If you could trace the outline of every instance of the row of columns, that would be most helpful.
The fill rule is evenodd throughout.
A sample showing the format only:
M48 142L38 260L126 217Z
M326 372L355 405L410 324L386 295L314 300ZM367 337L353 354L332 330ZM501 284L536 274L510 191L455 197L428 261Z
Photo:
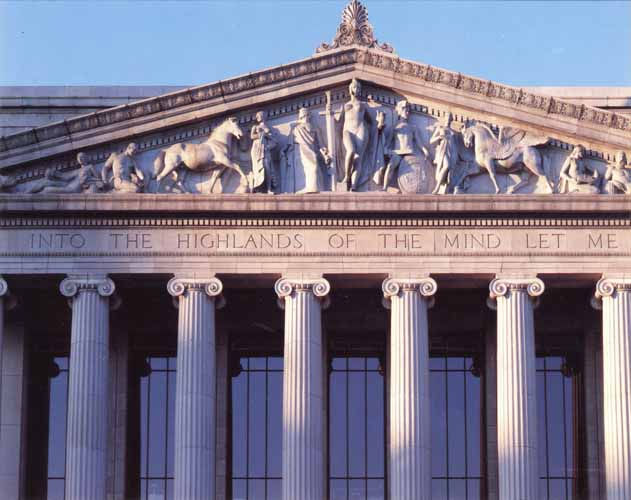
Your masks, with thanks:
M321 313L328 303L329 283L324 279L281 278L274 287L285 313L283 411L283 500L322 500L326 498L324 350ZM430 500L431 492L428 313L438 286L431 277L388 279L382 285L385 305L391 309L389 419L389 498L400 500ZM66 500L105 500L106 494L107 393L109 344L109 312L115 287L113 281L104 275L72 275L63 280L59 289L71 302L72 316L66 456ZM166 287L179 308L175 421L174 491L176 500L207 500L213 498L215 487L215 312L223 303L221 281L214 276L171 279ZM497 309L497 433L499 468L499 497L508 500L536 500L538 496L537 429L534 308L545 287L540 278L495 278L490 285L490 306ZM607 500L631 499L631 279L602 278L597 284L594 305L603 308L604 422ZM0 349L2 340L2 301L9 287L0 277Z

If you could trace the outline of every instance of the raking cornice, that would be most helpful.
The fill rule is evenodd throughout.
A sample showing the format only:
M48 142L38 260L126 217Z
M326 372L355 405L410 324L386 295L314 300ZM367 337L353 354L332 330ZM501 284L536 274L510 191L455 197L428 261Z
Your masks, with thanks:
M321 53L300 61L267 69L230 79L190 88L58 122L0 138L0 169L114 141L128 139L159 130L179 126L257 106L340 84L354 77L406 94L492 115L499 121L508 120L536 128L544 128L550 133L613 149L631 147L631 117L535 93L522 89L407 60L379 50L354 46Z

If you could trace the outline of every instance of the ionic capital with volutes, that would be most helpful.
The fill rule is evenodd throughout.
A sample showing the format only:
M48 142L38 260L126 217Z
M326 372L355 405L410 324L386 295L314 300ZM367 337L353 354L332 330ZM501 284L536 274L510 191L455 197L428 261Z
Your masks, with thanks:
M528 277L524 278L516 277L497 277L491 281L489 288L489 297L487 300L488 307L495 310L496 308L496 301L498 297L506 297L510 292L526 293L535 301L534 305L537 306L539 302L539 298L545 290L545 285L541 279L534 277Z
M606 297L614 298L620 292L626 291L627 292L631 292L631 278L615 277L602 277L596 285L594 296L592 297L591 304L594 309L601 310L602 308L602 299Z
M392 298L398 296L402 292L414 292L418 293L424 298L428 300L428 307L431 308L434 304L434 296L438 288L435 280L430 277L408 278L403 278L389 277L382 282L382 290L384 298L383 303L384 307L390 309L390 302Z
M225 300L222 294L223 290L223 284L220 279L214 276L200 277L182 277L176 276L169 280L167 287L167 291L174 298L174 302L178 297L184 296L191 291L203 292L209 297L215 300L215 307L218 309L225 305ZM177 306L177 303L173 303Z
M0 301L2 301L4 310L10 310L14 308L18 303L17 299L10 291L7 283L5 279L0 275Z
M72 298L82 291L96 291L101 297L109 297L114 294L115 290L114 282L105 274L73 274L67 276L60 284L60 291L65 297Z
M331 287L329 282L324 278L298 278L284 277L277 280L274 287L275 291L278 296L278 305L283 310L286 297L290 297L295 293L312 293L315 297L321 301L323 309L327 308L330 303L329 294Z
M4 280L0 275L0 298L8 294L9 289L6 280Z

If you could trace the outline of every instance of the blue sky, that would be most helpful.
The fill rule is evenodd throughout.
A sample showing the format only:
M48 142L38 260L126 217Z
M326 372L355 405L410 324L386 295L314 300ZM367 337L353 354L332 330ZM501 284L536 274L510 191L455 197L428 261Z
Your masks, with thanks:
M196 85L303 58L312 54L319 43L333 39L346 0L261 1L132 2L0 2L0 85L148 85L153 84ZM514 85L631 85L631 2L535 2L397 1L365 0L377 38L392 44L400 56L468 74Z

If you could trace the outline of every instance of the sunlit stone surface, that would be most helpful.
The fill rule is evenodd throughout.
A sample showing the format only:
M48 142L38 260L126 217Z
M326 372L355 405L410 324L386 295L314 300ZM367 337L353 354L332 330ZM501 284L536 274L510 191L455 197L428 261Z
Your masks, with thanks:
M631 498L631 288L631 278L601 278L596 287L596 306L602 307L602 320L603 366L605 463L607 500L626 500Z
M70 298L72 306L72 318L66 450L66 500L104 500L106 495L107 422L108 396L109 333L109 312L110 298L115 288L112 280L103 275L69 276L60 283L60 290L63 295Z
M391 309L390 352L390 385L389 412L390 416L389 481L390 497L403 500L429 500L431 495L430 483L431 473L430 451L431 447L431 432L429 386L428 306L432 305L437 286L432 278L408 279L388 278L382 285L384 296Z
M538 476L536 385L534 323L533 311L535 305L533 299L543 293L544 285L541 280L534 278L523 279L515 278L497 278L490 283L490 300L490 305L497 308L497 420L499 471L499 499L522 500L538 500Z
M221 281L214 277L186 279L175 277L167 285L168 292L178 300L179 308L177 358L177 377L175 403L175 431L174 490L175 498L179 500L205 500L211 498L215 491L215 437L216 380L215 367L216 362L215 343L215 303L223 288Z

